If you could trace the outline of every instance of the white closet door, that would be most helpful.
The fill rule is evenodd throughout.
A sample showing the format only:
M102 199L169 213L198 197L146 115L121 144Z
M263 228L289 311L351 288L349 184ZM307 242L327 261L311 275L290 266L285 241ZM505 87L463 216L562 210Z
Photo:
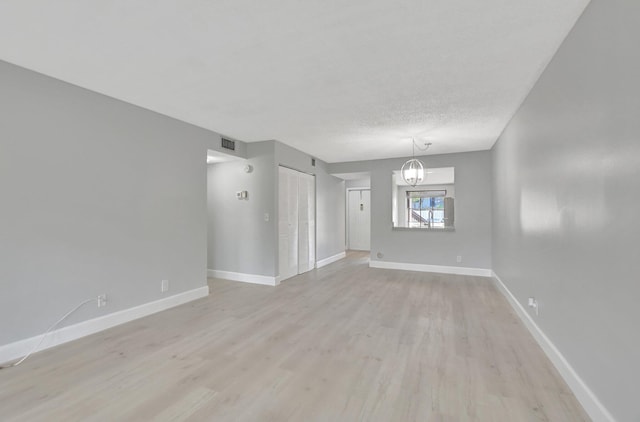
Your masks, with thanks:
M349 216L348 223L348 231L349 249L356 250L370 250L370 190L350 190L348 196L348 212Z
M299 253L298 258L298 273L303 273L315 268L315 177L304 173L299 173L298 186L298 206L299 236L298 249Z
M281 281L298 274L306 272L314 268L316 255L315 246L315 177L310 175L283 167L279 167L279 237L278 241L279 259L279 275Z
M298 274L298 177L294 171L281 167L279 167L279 174L279 273L281 280L291 277Z
M315 176L311 176L310 181L310 186L308 195L309 209L309 224L308 228L309 236L308 234L309 248L309 269L312 269L316 267L316 213L315 215L316 207Z

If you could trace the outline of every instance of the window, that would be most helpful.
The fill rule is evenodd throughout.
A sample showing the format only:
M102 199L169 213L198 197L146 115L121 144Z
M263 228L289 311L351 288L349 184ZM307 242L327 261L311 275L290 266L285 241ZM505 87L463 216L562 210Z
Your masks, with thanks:
M392 227L401 229L426 230L445 230L450 231L454 229L455 176L453 167L443 167L439 168L426 168L423 182L415 186L407 184L403 179L400 171L392 171L392 188L391 207Z
M446 190L422 190L420 191L406 191L407 214L407 227L445 228L445 204Z

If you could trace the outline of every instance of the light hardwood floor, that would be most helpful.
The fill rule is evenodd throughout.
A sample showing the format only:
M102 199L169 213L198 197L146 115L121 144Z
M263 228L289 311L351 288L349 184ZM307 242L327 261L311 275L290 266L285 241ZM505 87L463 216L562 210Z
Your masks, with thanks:
M7 421L355 421L584 421L589 419L529 333L488 278L370 269L365 254L351 252L346 259L271 287L210 279L211 296L35 355L21 366L0 371L0 420Z

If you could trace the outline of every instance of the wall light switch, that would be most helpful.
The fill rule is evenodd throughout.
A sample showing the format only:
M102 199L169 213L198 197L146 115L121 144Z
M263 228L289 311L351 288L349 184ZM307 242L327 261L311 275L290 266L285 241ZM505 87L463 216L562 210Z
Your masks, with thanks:
M269 213L264 213L264 221L267 222L268 222L270 218Z

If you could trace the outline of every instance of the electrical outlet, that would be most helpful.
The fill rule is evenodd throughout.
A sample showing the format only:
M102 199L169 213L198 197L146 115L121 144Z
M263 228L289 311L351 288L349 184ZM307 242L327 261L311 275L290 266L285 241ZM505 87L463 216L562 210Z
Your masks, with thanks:
M460 255L456 257L456 261L457 263L461 263L462 261L462 255L461 257Z
M271 219L270 218L269 213L264 213L264 221L267 222Z
M539 305L537 300L533 297L529 297L528 300L528 306L535 309L536 316L540 315L539 314Z
M98 309L107 305L107 297L106 293L104 294L98 295L97 299L97 303Z
M169 289L169 280L162 280L161 283L161 292L167 292Z

